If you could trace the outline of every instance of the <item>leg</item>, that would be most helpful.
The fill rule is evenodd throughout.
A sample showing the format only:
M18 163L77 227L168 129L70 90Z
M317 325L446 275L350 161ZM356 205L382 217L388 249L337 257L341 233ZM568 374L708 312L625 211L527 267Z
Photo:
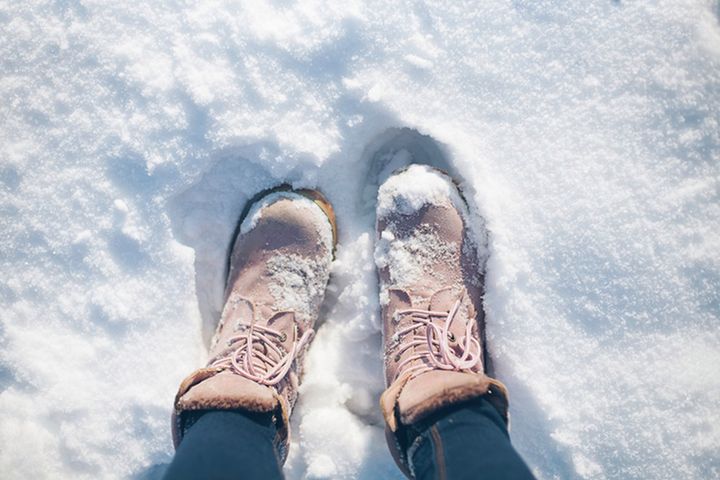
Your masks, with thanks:
M194 414L194 423L187 431L165 475L165 480L199 479L201 478L223 480L228 479L283 479L278 453L273 446L276 429L270 416L227 410L213 410Z
M381 306L384 328L384 357L387 388L380 401L387 428L387 439L392 453L403 473L420 479L507 478L533 478L531 473L510 444L506 427L508 406L506 387L486 374L484 363L484 314L482 305L486 233L469 225L470 211L455 183L444 173L427 166L412 165L388 178L379 188L376 216L377 241L375 255L381 294Z
M521 480L534 478L530 471L511 444L505 424L495 408L481 398L443 411L424 422L419 433L408 452L411 468L417 480L452 479L506 479Z
M278 478L289 447L289 419L297 398L304 355L314 335L314 328L327 283L336 239L334 216L331 206L318 192L303 190L293 191L280 187L261 194L248 205L239 223L229 256L224 308L209 350L209 359L206 366L195 371L182 381L175 400L172 422L173 439L178 457L170 467L170 478L181 478L184 474L197 478L227 478L233 473L242 478ZM209 412L197 418L199 411Z

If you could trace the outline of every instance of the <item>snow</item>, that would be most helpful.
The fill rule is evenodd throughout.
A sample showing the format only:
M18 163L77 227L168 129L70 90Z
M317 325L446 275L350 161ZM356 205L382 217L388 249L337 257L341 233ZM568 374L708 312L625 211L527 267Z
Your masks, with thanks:
M269 290L279 310L291 310L298 314L299 318L305 319L309 317L310 310L313 306L310 300L321 298L329 278L329 269L326 262L312 261L300 255L278 255L268 261L269 279ZM330 260L332 250L328 249L325 259ZM320 302L316 302L314 306L318 306ZM328 224L328 233L330 228Z
M446 206L450 200L450 205L458 210L464 222L468 222L469 212L458 191L448 176L425 165L416 164L397 171L385 180L379 179L380 184L377 195L376 224L385 223L384 227L375 243L374 259L378 269L389 267L389 285L379 281L379 292L380 304L385 305L389 300L388 288L392 286L409 290L424 277L433 278L438 282L435 288L439 289L444 286L442 277L432 270L439 262L451 264L456 264L460 257L460 250L456 244L443 241L435 230L426 226L417 227L410 233L406 232L403 239L402 226L393 221L396 212L402 216L411 215L426 205L435 205ZM468 236L469 241L477 242L477 237ZM408 161L412 161L412 157L401 152ZM463 242L463 247L473 248L467 243ZM479 238L485 242L486 234Z
M312 200L297 193L280 191L270 193L254 202L240 225L240 234L246 233L255 227L262 217L264 209L273 203L286 199L292 201L292 208L299 210L317 226L319 246L324 253L322 258L317 259L295 254L278 254L268 260L268 288L277 309L293 311L305 322L312 324L311 312L316 311L323 296L329 277L333 251L333 239L332 226L323 210Z
M264 208L282 199L289 199L293 201L293 209L302 210L304 215L308 215L315 218L322 225L329 225L327 217L314 201L297 193L291 192L279 191L270 193L251 204L250 208L240 227L240 233L245 233L254 228L262 217L262 213ZM328 251L332 251L332 232L330 228L318 228L318 232L323 245Z
M293 445L286 469L288 478L400 478L385 446L377 400L383 387L377 289L373 261L374 200L382 171L413 160L435 162L461 181L477 226L482 216L489 231L486 306L489 346L496 374L511 390L512 440L539 478L714 478L720 475L720 95L720 4L711 0L434 2L202 1L121 2L116 1L0 2L0 384L0 470L5 478L159 478L172 455L168 415L179 381L202 363L221 306L224 259L233 229L245 202L259 191L284 182L323 190L338 214L339 244L321 327L308 355L307 374L293 422Z
M381 185L378 192L376 213L377 217L385 217L391 212L398 212L403 215L409 215L420 210L425 204L436 205L443 205L443 200L449 198L453 206L464 212L464 204L448 177L426 165L412 165L405 171L400 171L384 180L380 179ZM402 152L403 156L407 156L407 152Z

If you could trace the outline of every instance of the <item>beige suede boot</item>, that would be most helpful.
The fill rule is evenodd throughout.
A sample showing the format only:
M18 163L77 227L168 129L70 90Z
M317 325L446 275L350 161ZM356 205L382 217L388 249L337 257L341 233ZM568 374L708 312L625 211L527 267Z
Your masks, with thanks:
M483 356L484 320L482 302L484 276L482 256L485 251L485 231L473 232L468 222L467 205L452 180L442 172L424 165L413 165L389 177L379 188L377 211L377 239L375 255L380 285L380 300L384 325L384 361L387 388L381 398L381 408L386 421L389 445L394 457L406 475L411 476L405 456L407 438L402 431L442 409L484 395L497 408L503 418L507 419L507 398L505 386L484 374Z
M279 188L261 195L252 203L240 222L230 255L224 308L210 348L207 366L194 372L182 382L176 396L173 418L173 440L178 446L187 427L185 412L201 410L228 409L273 414L278 432L275 444L283 462L286 456L289 439L289 418L297 397L304 354L314 335L314 327L327 285L336 237L335 217L331 205L316 191Z

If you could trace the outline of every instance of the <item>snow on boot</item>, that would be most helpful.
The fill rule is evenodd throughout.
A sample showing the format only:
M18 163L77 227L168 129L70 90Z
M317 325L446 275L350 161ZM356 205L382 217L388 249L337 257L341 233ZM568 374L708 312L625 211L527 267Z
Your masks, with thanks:
M302 371L303 357L314 335L313 329L327 285L336 237L334 214L330 205L317 191L275 189L256 200L241 220L230 256L224 307L210 347L208 365L194 372L182 382L176 397L173 418L173 439L177 447L185 431L185 412L216 409L241 410L273 414L278 431L277 446L283 461L286 457L289 438L289 418L296 399Z
M384 363L387 388L381 398L381 408L387 425L388 441L394 457L403 471L409 475L405 454L405 427L414 425L443 408L484 395L498 410L503 418L507 420L507 396L505 386L484 374L483 357L484 319L482 305L484 240L486 231L472 232L468 220L468 208L452 180L439 170L423 165L412 165L388 177L378 191L375 258L380 284L380 299L384 329Z

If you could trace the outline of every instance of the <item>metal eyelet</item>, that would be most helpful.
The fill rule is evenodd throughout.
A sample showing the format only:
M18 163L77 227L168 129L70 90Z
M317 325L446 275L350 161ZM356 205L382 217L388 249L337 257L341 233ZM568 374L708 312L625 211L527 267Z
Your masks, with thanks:
M287 334L284 332L283 331L280 337L280 340L281 342L285 342L287 339Z
M399 353L394 356L394 360L395 362L399 362L400 358L401 358L401 354Z

